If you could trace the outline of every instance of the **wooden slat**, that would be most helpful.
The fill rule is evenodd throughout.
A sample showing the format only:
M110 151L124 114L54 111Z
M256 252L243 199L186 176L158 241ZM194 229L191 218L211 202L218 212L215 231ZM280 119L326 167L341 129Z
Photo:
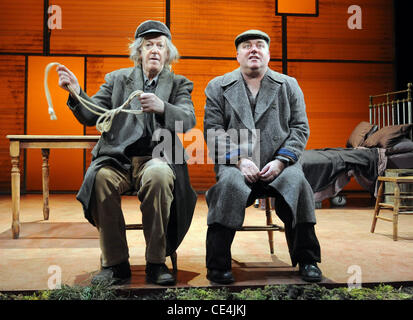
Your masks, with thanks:
M394 50L389 50L393 45L394 38L393 33L393 2L386 0L362 0L352 3L347 1L323 0L319 2L319 17L288 17L287 23L288 37L288 59L336 59L359 60L376 60L392 61L394 57ZM360 6L362 11L362 30L352 30L348 28L347 21L352 14L348 14L348 7L353 4Z
M377 218L385 221L392 222L393 222L393 219L383 217L379 216L377 216Z
M382 209L394 209L394 205L390 203L379 203L379 205L381 208ZM399 205L399 209L402 210L409 209L413 208L413 206L411 206Z
M96 0L80 1L61 0L57 3L62 7L62 30L52 30L50 45L50 49L51 53L105 54L128 55L129 53L128 48L129 40L133 40L134 34L137 27L140 23L148 19L165 21L165 1L161 0L145 1L147 0L125 0L113 2Z
M263 0L251 1L247 0L229 1L213 0L209 1L199 0L181 0L172 2L171 11L171 30L173 35L173 39L181 54L187 56L220 57L234 57L235 53L235 49L234 40L237 35L246 30L251 29L259 29L268 33L271 38L271 44L270 49L272 58L281 58L281 16L275 16L275 0Z
M33 0L16 1L8 0L2 0L0 3L0 52L26 52L37 53L42 52L43 48L43 1Z
M394 85L393 65L389 64L335 63L295 62L289 62L288 66L289 74L296 78L304 94L310 126L310 137L306 149L312 149L330 147L344 147L352 131L360 121L368 121L368 96L373 92L384 92Z
M2 115L0 118L0 166L4 170L0 170L0 191L5 192L10 192L11 179L10 181L11 160L9 150L10 145L6 135L11 133L20 134L24 134L24 100L25 92L24 88L25 76L25 58L21 56L5 56L0 56L0 83L3 83L0 87L0 108ZM22 173L23 166L21 162L20 169ZM21 175L21 183L23 176Z

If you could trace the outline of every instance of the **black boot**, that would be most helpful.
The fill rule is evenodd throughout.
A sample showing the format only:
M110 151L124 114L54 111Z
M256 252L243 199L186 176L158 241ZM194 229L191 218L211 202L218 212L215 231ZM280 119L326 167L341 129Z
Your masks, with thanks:
M207 279L213 282L221 284L230 284L234 282L235 280L231 271L232 270L225 270L227 271L212 269L208 269L207 274Z
M322 273L320 269L318 267L316 262L312 262L314 263L299 263L299 272L301 277L304 281L311 282L320 282L322 279Z
M91 283L95 285L99 283L106 283L112 285L118 285L126 283L131 277L130 263L127 261L116 265L108 267L102 267L101 271L92 278Z
M176 281L175 278L164 263L163 264L159 264L151 263L148 262L146 265L146 270L145 268L147 282L159 285L174 285Z
M206 257L207 277L208 280L221 284L229 284L235 282L231 269L231 245L235 236L236 230L224 226L219 224L213 224L208 227L206 243Z

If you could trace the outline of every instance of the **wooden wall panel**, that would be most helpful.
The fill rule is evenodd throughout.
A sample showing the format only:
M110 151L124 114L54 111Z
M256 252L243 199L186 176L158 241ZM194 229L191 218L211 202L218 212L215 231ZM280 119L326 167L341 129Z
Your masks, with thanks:
M100 87L104 82L104 78L106 74L119 69L124 68L133 67L134 65L133 61L128 58L119 58L97 57L88 57L87 60L86 93L90 96L94 95L98 91Z
M0 52L28 52L35 53L42 52L43 48L43 1L33 0L13 1L9 0L0 2Z
M310 124L310 138L306 149L333 147L344 147L347 140L355 126L361 121L369 121L368 107L369 103L368 95L380 93L392 90L394 81L393 74L393 66L389 64L334 63L313 63L309 62L295 63L289 62L289 74L297 78L305 97L307 112Z
M275 0L259 0L255 1L241 0L229 0L225 1L217 0L208 1L198 0L181 0L179 1L173 1L171 7L171 28L173 40L181 55L186 56L219 57L234 57L235 53L234 38L240 33L249 29L260 29L268 33L271 38L271 48L272 58L281 58L281 18L275 15Z
M319 0L319 17L287 17L288 74L296 77L303 90L306 100L311 132L308 148L343 146L353 128L359 121L368 119L367 107L369 95L394 89L393 7L390 0L361 0L356 4L362 8L362 30L349 30L346 23L351 14L346 12L351 2L338 0ZM282 35L281 16L275 16L275 0L240 1L232 0L219 1L181 0L170 2L170 22L173 40L183 58L175 67L174 71L185 75L194 82L193 98L196 112L198 130L203 130L204 89L210 79L238 67L235 57L234 39L236 35L248 29L262 29L271 36L271 59L282 59ZM92 96L99 88L106 73L133 64L126 58L113 58L106 55L128 55L128 45L138 24L147 19L166 21L166 1L123 0L115 3L101 0L77 2L63 0L57 3L62 9L62 29L52 31L50 41L50 54L80 55L76 58L44 58L48 61L71 61L82 84L84 70L86 70L86 91ZM10 133L24 133L24 100L28 101L27 119L28 133L57 133L54 129L50 129L44 92L41 86L44 66L40 67L40 58L36 75L30 70L28 84L24 83L24 55L28 56L31 62L35 61L33 56L43 52L43 19L44 1L26 0L15 2L8 0L0 2L0 52L13 52L23 56L2 56L0 60L1 79L8 85L0 88L2 103L7 109L5 118L0 120L1 130L7 130L3 136ZM215 181L211 165L195 163L190 165L190 173L194 187L201 191L208 189ZM75 181L70 182L73 190L81 183L83 169L83 152L79 150L79 168L69 169L64 164L52 175L51 190L64 190L69 188L54 184L53 177L66 177L68 170L72 170ZM92 126L85 130L70 113L72 123L59 126L58 133L98 134ZM58 105L57 113L65 116L67 93L50 82L52 94L62 94L62 101L55 100ZM8 141L0 137L0 160L9 169ZM9 170L4 175L0 174L0 191L9 191ZM281 71L281 62L274 62L270 64L274 70ZM33 119L33 112L46 114ZM9 117L15 120L15 126L5 120ZM41 186L36 181L31 190L37 189ZM183 142L187 147L192 145L193 140ZM36 174L28 173L28 182ZM358 63L347 63L342 60L351 60ZM317 60L330 60L322 63ZM25 93L25 84L29 90ZM83 70L85 59L87 64Z
M66 104L68 96L68 92L58 87L58 77L54 67L49 74L49 87L57 119L56 121L51 120L48 111L48 107L43 87L44 69L48 63L57 61L65 65L75 73L80 83L83 83L84 58L75 57L48 57L35 56L29 57L28 66L27 118L27 134L70 135L83 135L83 127L77 120ZM50 152L50 190L78 190L83 179L83 151L80 149L52 149ZM41 153L39 149L35 150L27 150L26 186L28 191L42 190L41 177Z
M393 45L393 2L386 0L361 0L354 3L361 7L362 11L362 30L352 30L348 28L347 21L352 14L347 13L349 6L354 4L348 1L328 0L319 0L319 17L296 17L292 16L287 18L288 46L288 59L337 59L387 61L392 61L394 57L394 53L391 49Z
M0 109L2 114L0 118L0 166L3 170L0 170L0 191L5 192L10 192L11 159L9 153L9 141L5 136L9 134L24 134L24 121L25 71L25 58L21 56L9 56L5 55L0 57L0 89ZM23 169L23 156L20 157L21 170ZM23 170L21 172L21 181L23 177Z
M145 20L149 19L165 21L165 1L161 0L148 1L142 0L123 0L115 2L100 0L76 1L62 0L58 2L62 9L62 29L58 29L52 30L50 42L50 53L85 54L104 54L129 55L128 44L133 39L135 31L138 25Z

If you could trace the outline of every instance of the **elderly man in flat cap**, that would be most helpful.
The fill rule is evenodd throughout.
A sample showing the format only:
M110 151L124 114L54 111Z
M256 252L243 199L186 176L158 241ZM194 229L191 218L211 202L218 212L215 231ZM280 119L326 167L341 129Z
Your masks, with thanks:
M143 231L146 244L146 280L151 283L162 285L172 285L177 281L164 262L166 256L176 257L175 251L183 239L191 223L196 201L196 195L190 184L186 162L167 158L181 153L180 159L184 158L184 149L176 135L177 132L184 132L194 127L196 121L191 96L194 84L184 77L173 73L169 66L179 58L177 48L172 44L170 30L162 22L149 20L140 24L136 30L134 42L130 46L130 57L135 63L135 67L120 69L107 74L105 78L105 82L94 96L89 98L81 88L74 74L64 66L58 66L59 84L65 90L69 84L83 97L107 109L118 108L135 89L144 91L137 99L132 100L130 109L142 109L143 113L139 115L121 112L114 117L110 130L103 133L92 153L93 157L76 198L83 204L85 218L99 230L101 253L101 271L92 278L92 283L103 281L119 284L127 282L131 276L124 218L121 206L121 194L136 191L141 204ZM82 124L90 126L96 124L98 116L83 108L75 98L69 95L68 105L76 117ZM153 151L160 143L162 136L156 134L157 129L171 132L171 150L166 150L164 157L156 156Z
M275 197L276 212L285 225L285 233L293 266L299 265L299 272L303 280L311 282L321 281L322 274L316 263L321 262L319 245L314 228L316 222L312 190L304 175L298 160L304 149L309 135L309 128L303 94L295 78L275 72L268 67L270 56L269 48L270 38L266 33L258 30L249 30L236 37L235 42L237 57L240 68L211 80L205 90L206 98L204 125L205 134L211 158L215 160L216 184L207 191L206 198L208 206L206 254L207 278L213 282L227 284L235 281L231 271L231 246L237 228L242 226L245 214L245 208L254 203L255 199L264 196ZM234 138L234 130L239 134Z

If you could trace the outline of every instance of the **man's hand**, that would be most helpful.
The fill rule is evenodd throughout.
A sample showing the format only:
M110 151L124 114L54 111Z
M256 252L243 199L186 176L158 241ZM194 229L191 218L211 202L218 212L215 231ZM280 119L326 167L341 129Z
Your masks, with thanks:
M257 182L260 178L260 173L258 168L255 164L255 163L250 160L245 158L241 158L238 163L237 166L238 167L245 178L249 183L253 183Z
M164 102L154 94L152 93L142 93L138 98L141 104L143 113L144 112L151 112L159 114L163 114L165 109Z
M276 159L266 164L259 174L260 174L261 181L262 180L266 182L270 182L274 180L284 169L285 167L284 163Z
M61 88L69 92L70 92L67 87L67 85L71 85L73 89L74 89L76 93L80 94L80 86L76 77L68 68L61 64L57 66L56 70L59 76L59 81L58 83Z

